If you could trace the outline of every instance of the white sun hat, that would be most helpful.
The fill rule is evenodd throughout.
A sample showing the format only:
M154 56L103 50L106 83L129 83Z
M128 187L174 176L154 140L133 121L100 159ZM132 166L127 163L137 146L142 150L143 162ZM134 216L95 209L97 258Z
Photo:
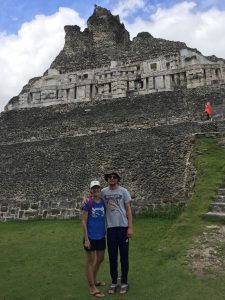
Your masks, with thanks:
M92 181L91 180L90 187L90 188L94 188L92 187L96 186L100 187L100 182L96 180Z

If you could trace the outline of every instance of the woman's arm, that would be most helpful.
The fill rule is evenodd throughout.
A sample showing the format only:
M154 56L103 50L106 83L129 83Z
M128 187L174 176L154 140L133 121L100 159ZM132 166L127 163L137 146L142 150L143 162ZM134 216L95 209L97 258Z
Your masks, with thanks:
M90 248L90 242L88 237L87 224L88 215L88 211L83 210L82 215L82 226L84 238L84 245L86 248Z

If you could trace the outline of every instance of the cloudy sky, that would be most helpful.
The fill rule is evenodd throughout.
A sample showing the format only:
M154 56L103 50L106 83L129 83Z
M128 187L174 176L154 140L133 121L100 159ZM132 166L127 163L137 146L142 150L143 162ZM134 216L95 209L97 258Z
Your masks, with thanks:
M225 58L225 0L192 0L194 1L167 0L90 0L0 0L0 111L2 111L10 98L18 94L30 78L42 75L59 52L63 48L64 42L64 26L76 24L80 26L83 30L86 26L86 20L93 12L95 3L111 10L113 14L119 14L121 19L124 23L132 38L142 31L149 31L154 37L185 42L188 46L199 49L204 55L210 55L214 54L219 57Z

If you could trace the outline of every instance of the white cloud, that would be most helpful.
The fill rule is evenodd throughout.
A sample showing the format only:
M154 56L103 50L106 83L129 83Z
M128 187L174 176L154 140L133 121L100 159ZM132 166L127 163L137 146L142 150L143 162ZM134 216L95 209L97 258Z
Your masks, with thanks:
M123 1L125 0L119 0L116 6L113 10L112 12L114 15L117 14L122 18L127 16L132 13L138 9L140 9L144 8L145 4L145 0L129 0Z
M225 11L221 11L214 7L206 11L197 11L195 2L182 2L169 8L158 8L155 13L146 20L141 19L140 17L135 19L133 23L124 22L128 31L130 31L132 37L136 36L138 32L147 31L151 33L155 37L184 42L190 47L199 49L204 55L212 55L214 54L219 57L225 58Z
M64 44L64 26L75 24L81 26L82 30L85 26L85 21L81 19L77 12L68 8L60 8L58 12L50 16L37 15L33 21L23 24L17 35L7 35L4 33L0 33L0 64L1 68L0 77L0 110L1 112L11 97L18 95L22 88L28 81L30 79L36 76L41 76L61 50Z

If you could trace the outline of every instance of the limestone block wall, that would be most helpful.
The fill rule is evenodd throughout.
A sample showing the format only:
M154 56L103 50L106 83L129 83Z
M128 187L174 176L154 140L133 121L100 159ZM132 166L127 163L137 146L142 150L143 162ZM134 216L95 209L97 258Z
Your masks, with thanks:
M153 60L145 61L131 65L118 65L118 62L112 62L110 68L105 68L79 71L75 73L61 74L56 70L50 69L46 75L32 82L29 87L24 89L16 99L14 98L6 105L6 110L17 109L28 107L40 107L44 106L68 103L73 103L85 101L92 101L113 98L127 97L129 95L142 95L159 92L174 90L181 88L195 88L199 86L203 86L217 84L225 84L225 66L222 64L209 63L205 65L197 64L191 65L188 60L184 68L180 68L181 62L184 56L176 56L176 66L171 63L171 57L163 57L157 60ZM190 50L188 54L194 54ZM202 61L207 62L206 58Z
M213 107L216 103L219 108L223 102L224 90L220 93L216 89L208 88L194 90L179 90L175 92L166 92L141 96L92 102L82 102L76 104L8 111L1 114L0 121L0 216L1 220L27 219L38 218L72 218L80 215L80 197L83 190L88 190L88 184L93 179L98 179L105 184L102 176L107 169L115 168L121 175L123 179L122 184L136 195L133 206L135 214L149 207L163 206L172 203L179 205L186 202L191 191L194 179L194 174L190 159L193 145L193 134L206 131L215 130L212 123L199 123L200 115L206 99L210 97Z
M111 66L97 69L82 70L74 73L61 74L55 69L49 69L45 76L35 80L19 94L18 98L13 98L4 109L8 110L29 107L40 107L44 106L68 103L73 103L85 101L92 101L113 98L127 97L129 95L143 95L158 92L174 90L180 88L194 88L202 86L225 83L225 65L222 63L212 63L201 55L187 49L183 49L176 55L169 55L165 57L137 62L133 64L123 64L117 61L112 61Z
M34 108L8 111L1 114L0 123L1 132L0 139L0 143L11 143L55 138L63 136L71 136L93 134L97 131L104 132L120 129L124 127L129 129L133 126L148 127L152 127L165 124L183 121L199 120L206 101L210 100L213 108L218 105L218 111L223 103L224 93L224 88L213 87L209 86L208 87L186 90L179 90L172 92L153 93L148 95L140 96L132 96L125 98L111 99L99 101L75 103L38 108Z
M179 129L174 126L169 128L163 127L157 130L129 129L109 133L97 134L89 136L65 138L9 145L1 145L0 161L1 165L0 182L1 186L0 199L0 219L5 220L43 218L68 218L80 216L80 199L82 191L88 189L88 185L91 179L99 179L104 187L103 175L107 168L114 166L122 176L124 185L137 195L134 201L134 212L138 213L142 209L149 207L161 206L167 203L181 203L185 201L188 191L186 179L186 163L190 154L190 139L185 139L180 136L178 132L183 131L185 127Z

